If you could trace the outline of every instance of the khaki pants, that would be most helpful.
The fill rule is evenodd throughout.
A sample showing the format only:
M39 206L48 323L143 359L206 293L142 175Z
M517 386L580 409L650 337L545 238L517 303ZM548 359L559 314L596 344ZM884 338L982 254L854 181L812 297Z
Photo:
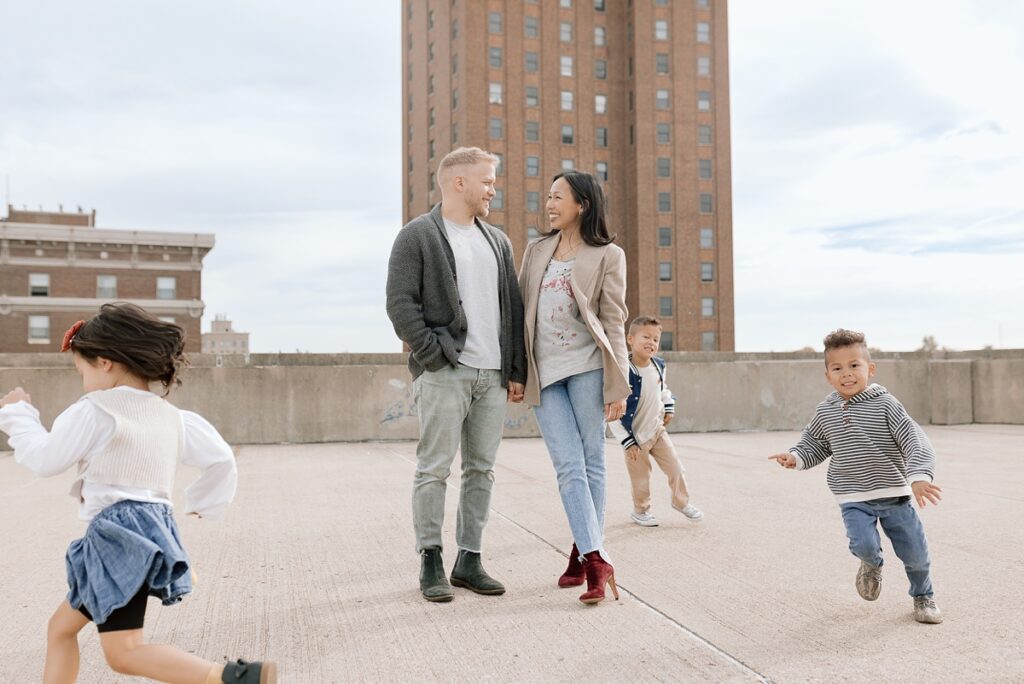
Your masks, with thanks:
M636 513L644 513L650 509L650 493L651 457L656 461L659 467L666 475L671 493L672 506L680 510L688 504L689 496L685 479L685 472L667 432L664 428L660 428L655 436L640 446L640 453L635 461L626 456L625 460L631 483L634 508Z

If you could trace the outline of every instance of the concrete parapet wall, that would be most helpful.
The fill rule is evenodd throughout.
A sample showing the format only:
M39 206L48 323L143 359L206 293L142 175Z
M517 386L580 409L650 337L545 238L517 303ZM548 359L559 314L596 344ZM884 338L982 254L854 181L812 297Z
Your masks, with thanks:
M184 386L171 392L172 403L207 417L232 444L416 439L418 432L412 385L403 354L253 355L248 357L195 355L183 376ZM698 354L668 353L669 383L679 400L677 416L671 426L672 431L795 430L805 426L815 406L831 391L825 380L822 358L806 354ZM997 355L988 350L973 358L966 354L876 354L877 382L887 387L919 422L949 425L973 422L1024 424L1024 350L1001 350ZM0 392L20 384L30 392L47 425L82 393L68 354L0 354ZM540 434L529 408L511 404L506 420L506 437L528 437Z

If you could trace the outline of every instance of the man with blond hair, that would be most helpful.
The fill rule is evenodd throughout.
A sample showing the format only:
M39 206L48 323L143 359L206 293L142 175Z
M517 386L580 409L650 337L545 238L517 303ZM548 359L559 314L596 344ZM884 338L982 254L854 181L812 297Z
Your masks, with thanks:
M504 586L485 572L481 560L482 535L488 516L496 456L504 424L506 401L522 402L526 373L522 303L510 241L504 233L485 222L495 190L497 157L481 149L462 147L443 157L437 173L443 200L428 213L415 218L400 231L392 247L387 280L387 312L397 334L410 350L408 361L421 429L412 497L416 549L421 556L420 589L427 601L445 602L453 599L451 584L490 596L504 593ZM442 528L447 480L456 451L461 448L462 477L456 531L458 556L448 584L442 560Z

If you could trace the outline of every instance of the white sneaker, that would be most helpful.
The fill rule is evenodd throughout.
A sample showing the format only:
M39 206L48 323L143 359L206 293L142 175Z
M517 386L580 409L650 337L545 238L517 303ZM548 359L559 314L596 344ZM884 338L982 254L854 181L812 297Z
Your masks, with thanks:
M703 519L704 515L702 511L691 504L687 504L684 508L680 508L673 506L673 508L683 514L686 518L692 522L699 522Z
M641 526L648 527L658 526L658 521L653 515L648 512L639 513L633 512L631 516L634 523Z

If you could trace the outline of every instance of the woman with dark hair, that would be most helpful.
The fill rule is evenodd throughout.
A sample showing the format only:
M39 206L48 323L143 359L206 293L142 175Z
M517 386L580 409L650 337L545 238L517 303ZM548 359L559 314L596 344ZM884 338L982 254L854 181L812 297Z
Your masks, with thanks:
M559 491L574 540L567 569L558 580L559 587L589 585L579 600L590 605L604 600L606 583L617 600L618 594L603 538L605 499L605 423L622 417L630 390L626 341L625 256L606 227L604 194L594 175L571 170L554 176L546 205L551 231L527 246L520 274L520 285L524 299L526 346L529 370L524 400L532 406L557 475Z

